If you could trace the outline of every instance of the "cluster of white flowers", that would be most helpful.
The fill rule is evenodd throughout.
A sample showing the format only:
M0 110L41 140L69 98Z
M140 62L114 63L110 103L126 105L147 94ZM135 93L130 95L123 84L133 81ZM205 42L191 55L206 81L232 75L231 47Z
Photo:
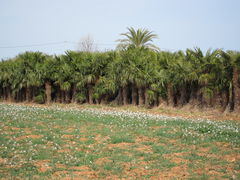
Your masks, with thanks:
M166 125L170 122L176 122L181 125L180 129L181 128L185 136L201 137L209 135L214 136L219 136L223 135L227 138L233 133L239 133L240 124L235 122L225 121L216 121L204 119L195 119L179 117L175 117L163 115L146 113L142 112L135 112L124 110L109 110L98 108L88 108L70 107L51 106L47 107L31 106L27 106L12 104L0 104L0 115L3 119L6 118L11 118L12 121L23 121L29 119L36 121L40 118L50 118L56 114L61 113L66 114L71 114L75 117L81 119L91 119L99 121L111 126L117 125L122 129L128 128L149 127L149 125L153 123L157 124ZM53 121L52 123L48 123L50 130L55 122ZM0 123L0 128L3 128L4 123ZM64 116L60 117L56 115L58 119L59 118L63 120ZM4 131L1 132L4 133Z

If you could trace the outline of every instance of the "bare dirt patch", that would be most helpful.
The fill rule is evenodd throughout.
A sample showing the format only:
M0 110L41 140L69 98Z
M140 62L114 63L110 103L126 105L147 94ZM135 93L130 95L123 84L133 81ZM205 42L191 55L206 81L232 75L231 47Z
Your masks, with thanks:
M101 143L103 143L110 139L110 137L108 136L103 136L98 134L97 136L96 134L95 141L100 144Z
M44 137L41 135L25 135L23 136L17 137L16 140L19 141L25 139L30 139L28 138L33 139L38 139Z
M16 127L11 127L11 129L17 131L21 129Z
M75 128L71 127L72 128L69 128L65 131L69 133L70 133L74 132Z
M225 174L218 171L218 170L222 168L219 166L217 166L215 167L199 168L194 170L194 172L198 174L199 175L206 173L210 175L214 176L215 179L222 179L222 176Z
M66 165L58 163L54 165L56 166L54 167L61 169L66 169L67 168Z
M85 178L97 179L98 175L97 177L97 172L89 170L90 171L77 171L73 172L74 176L76 176L76 178L84 178L87 179Z
M126 174L129 179L138 179L143 176L151 174L156 174L152 171L154 170L149 170L144 167L139 167L132 169L131 168L132 164L130 163L125 163L124 166L124 170L125 168L124 174Z
M63 128L61 126L57 125L53 126L54 129L58 129Z
M91 170L89 167L85 166L80 166L78 167L73 167L69 169L72 171L65 171L67 170L61 171L55 171L57 172L53 173L53 176L55 179L58 178L66 180L79 179L87 179L85 178L96 179L97 177L97 172Z
M185 158L184 160L183 157L186 153L180 152L178 153L176 153L164 154L163 157L168 159L173 162L177 164L185 163L189 163L188 162Z
M114 144L110 144L106 145L109 146L107 147L111 149L112 148L127 148L133 144L134 143L129 143L124 142L120 143Z
M177 140L173 139L171 139L167 141L169 142L169 143L173 145L177 144Z
M5 164L7 161L7 159L1 158L0 159L0 164Z
M68 139L74 139L76 137L73 135L62 135L61 138Z
M74 166L70 168L70 169L78 171L90 171L91 169L87 166Z
M230 143L222 142L215 142L216 145L222 149L222 148L226 148L227 149L232 148L232 145Z
M105 158L100 158L95 161L95 164L100 166L106 163L111 162L111 159L110 161L108 157L103 157Z
M141 145L135 149L138 151L148 153L152 153L153 151L152 152L152 147L147 145Z
M151 179L156 179L154 178L161 179L166 179L166 180L175 178L178 179L186 179L189 174L188 171L188 167L185 165L180 165L182 166L178 166L174 167L167 171L162 171L162 172L157 175L159 176L151 177Z
M53 173L53 177L56 177L54 178L59 177L57 178L62 177L64 177L62 176L67 175L68 171L64 170L65 171L57 171Z
M51 169L50 165L49 167L49 162L51 161L48 160L40 160L34 163L35 165L38 169L38 171L43 172L45 172Z
M156 129L164 128L164 126L152 126L151 129L158 130Z
M222 156L222 160L223 159L229 162L233 162L240 161L240 154L229 154L231 155L226 155Z
M149 142L158 142L158 138L152 138L145 136L138 136L135 140L136 143Z
M197 148L196 152L197 150L196 154L200 156L211 158L216 158L217 157L216 154L214 154L210 153L211 148L209 147L200 147L202 148Z
M85 137L81 137L79 140L83 142L87 141L89 139Z
M25 133L31 135L32 133L32 132L29 128L25 128L24 131Z
M107 180L119 180L120 178L116 175L109 175L111 176L107 176L106 179ZM123 177L122 179L124 179Z
M198 152L199 151L203 153L208 153L209 152L211 148L209 147L200 147L202 148L198 148Z
M69 149L61 149L57 151L59 152L57 153L64 153L71 152L71 150Z

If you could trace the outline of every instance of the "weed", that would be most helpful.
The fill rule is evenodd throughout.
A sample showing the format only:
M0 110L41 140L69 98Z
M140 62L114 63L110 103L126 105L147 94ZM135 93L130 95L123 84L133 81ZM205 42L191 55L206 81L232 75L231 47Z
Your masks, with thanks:
M52 179L54 174L60 173L59 178L62 177L61 171L67 177L82 179L88 177L80 173L95 173L94 178L106 179L107 177L120 178L138 177L145 178L158 177L165 175L171 178L182 179L171 173L176 167L180 171L186 171L184 178L188 179L235 178L239 178L240 170L240 166L237 154L240 152L240 123L232 121L213 121L201 119L191 119L149 114L143 112L134 112L126 110L120 111L115 110L109 111L104 110L99 107L88 106L84 108L78 108L66 105L64 107L56 105L47 107L41 106L28 106L8 104L0 104L0 178L15 179L30 179L34 177L37 179ZM48 169L46 169L44 162L48 162ZM212 169L211 174L205 169ZM41 163L36 166L36 162Z

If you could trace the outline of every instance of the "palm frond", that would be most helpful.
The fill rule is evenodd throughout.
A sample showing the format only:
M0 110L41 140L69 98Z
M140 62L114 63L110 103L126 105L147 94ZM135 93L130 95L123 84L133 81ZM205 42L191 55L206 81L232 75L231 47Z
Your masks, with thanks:
M128 32L124 33L122 33L119 35L126 37L123 39L119 39L116 41L120 43L117 45L117 49L124 49L131 46L134 47L139 48L143 47L149 49L156 50L154 51L159 50L159 48L150 42L154 41L152 40L154 39L158 37L158 36L151 31L150 31L146 29L139 29L135 30L134 28L130 27L126 29L128 29Z

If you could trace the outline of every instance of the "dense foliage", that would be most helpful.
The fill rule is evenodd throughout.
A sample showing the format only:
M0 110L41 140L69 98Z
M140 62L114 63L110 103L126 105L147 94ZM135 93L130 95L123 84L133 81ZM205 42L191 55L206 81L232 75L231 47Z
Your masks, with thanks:
M23 102L21 101L45 103L57 102L62 103L111 103L121 105L131 104L150 107L163 104L171 106L183 106L187 104L200 107L209 107L220 108L227 111L236 111L240 112L240 53L232 51L225 52L221 50L207 51L205 55L199 48L192 50L187 48L186 52L179 51L174 53L163 51L156 51L150 48L146 40L143 41L141 46L134 46L134 38L133 41L125 41L121 40L121 42L127 42L127 46L118 51L100 52L82 52L68 51L64 55L56 56L52 56L46 55L40 52L26 52L6 61L0 62L0 98L5 101ZM150 32L142 31L149 37L148 41L151 40ZM124 35L130 38L129 34ZM139 39L135 39L139 44Z

